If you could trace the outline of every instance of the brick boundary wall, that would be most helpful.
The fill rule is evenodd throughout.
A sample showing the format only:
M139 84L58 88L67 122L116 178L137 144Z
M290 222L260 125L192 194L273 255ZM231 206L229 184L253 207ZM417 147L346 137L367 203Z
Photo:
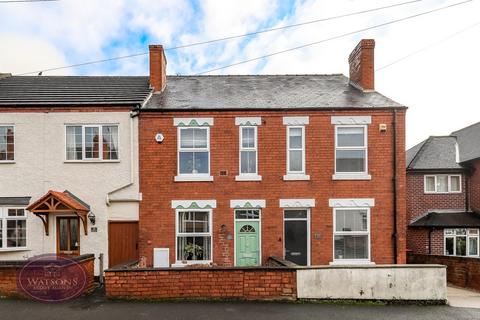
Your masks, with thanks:
M250 267L242 268L224 267L200 268L188 267L189 268L133 269L110 269L105 271L105 285L107 297L117 299L202 299L207 298L253 300L293 300L297 298L296 285L296 269L281 267Z
M410 253L408 256L408 264L438 264L447 266L447 282L460 287L468 288L480 291L480 258L458 257L435 255L416 254Z
M14 260L10 261L0 261L0 297L23 298L29 298L17 287L17 275L21 268L26 264L27 260ZM87 254L72 258L72 259L85 268L87 276L87 286L84 293L89 293L93 291L95 287L94 280L94 260L95 258L93 254Z

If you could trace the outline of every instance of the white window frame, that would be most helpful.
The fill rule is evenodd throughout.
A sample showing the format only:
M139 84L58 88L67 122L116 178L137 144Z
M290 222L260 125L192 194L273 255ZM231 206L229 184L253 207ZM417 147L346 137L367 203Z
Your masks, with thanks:
M256 181L261 180L261 176L259 176L258 171L258 126L251 126L243 125L239 127L239 174L235 179L241 181L246 181L251 180ZM242 173L241 170L242 164L241 155L242 151L254 151L255 153L256 164L254 173ZM247 148L243 147L243 142L242 144L243 136L243 129L250 129L250 128L254 130L254 148Z
M236 222L257 221L259 222L259 266L263 265L262 264L262 213L262 209L258 208L236 208L233 210L234 226L234 266L237 266L236 255L237 243L236 239L237 237L237 233ZM236 211L238 210L258 210L259 212L259 218L257 219L237 219L236 216Z
M176 181L213 181L213 177L211 174L211 159L210 136L210 126L178 126L177 129L177 176L173 179ZM180 152L208 152L208 173L190 174L180 174ZM181 149L181 130L185 130L188 129L203 129L207 130L207 148L191 148Z
M332 176L333 180L369 180L372 178L368 173L369 168L368 163L368 125L352 124L350 125L335 125L335 129L334 132L335 136L334 138L335 142L334 157L334 175ZM360 150L365 151L365 170L362 172L337 172L337 150ZM356 146L354 147L350 147L338 146L338 128L358 128L360 127L364 129L364 143L363 147Z
M435 175L429 174L431 175L424 175L424 193L427 194L447 194L451 193L455 194L462 193L462 175L460 174L439 174ZM447 184L448 184L446 192L443 192L437 191L437 180L439 176L447 176ZM459 177L459 187L460 187L459 191L452 191L451 188L451 178L453 177ZM431 177L429 178L433 177L434 181L435 191L428 191L427 188L427 178Z
M12 160L0 160L0 164L9 163L15 163L16 159L16 136L15 131L16 133L16 128L14 124L6 124L2 123L1 125L0 123L0 127L13 127L13 131L14 141L13 145L14 149L14 159Z
M28 226L27 219L28 221L27 211L25 207L17 206L4 206L0 208L0 217L2 233L2 245L4 245L0 247L0 252L7 251L19 251L28 250ZM7 247L7 221L11 221L13 220L25 220L25 230L26 228L25 243L27 245L20 247ZM16 217L8 217L8 209L24 209L24 216L20 217L14 216Z
M370 207L333 207L333 225L332 252L333 264L371 264L371 222L370 224L371 216L371 212ZM348 235L352 236L359 235L368 235L368 255L367 259L335 259L335 235ZM367 210L367 231L336 231L336 210L347 211L352 211Z
M283 180L310 180L310 176L306 174L306 155L305 134L306 130L305 129L305 125L287 125L286 128L286 175L283 176ZM298 171L294 171L290 170L290 150L302 150L302 166L303 170ZM293 149L290 148L290 129L301 129L302 135L302 149L297 148Z
M458 256L461 257L479 257L480 251L480 229L474 228L445 228L444 231L444 253L442 253L446 256L457 256L456 249L456 238L459 237L465 237L466 241L466 255L464 256ZM469 238L477 238L477 254L475 255L471 255L469 254L470 250L470 245ZM454 245L453 247L454 251L454 255L448 255L446 249L446 244L447 238L453 238ZM460 229L465 230L465 235L456 235L455 231L456 229ZM470 232L474 230L478 231L477 232L476 234L470 235ZM453 234L446 234L450 231L453 231Z
M283 237L282 235L283 243L283 256L285 260L286 251L285 244L285 222L288 221L307 221L307 266L311 266L311 212L310 214L311 208L309 207L295 207L285 208L284 206L283 211ZM285 212L288 211L301 211L303 210L307 212L307 217L305 218L285 218Z
M176 209L175 212L175 258L176 262L174 266L181 266L185 265L183 259L178 259L178 236L189 237L201 237L210 236L210 260L187 260L186 263L187 265L194 264L207 264L212 263L213 259L213 231L212 233L213 225L212 220L213 210L211 209L190 209ZM195 233L179 233L179 216L180 212L208 212L209 232Z
M77 163L100 162L120 162L120 125L117 123L104 123L100 124L64 124L64 161L68 163ZM82 127L82 159L67 159L67 127ZM103 159L103 126L116 126L117 128L118 143L117 150L118 159ZM85 133L85 128L99 128L99 158L86 158L86 154Z

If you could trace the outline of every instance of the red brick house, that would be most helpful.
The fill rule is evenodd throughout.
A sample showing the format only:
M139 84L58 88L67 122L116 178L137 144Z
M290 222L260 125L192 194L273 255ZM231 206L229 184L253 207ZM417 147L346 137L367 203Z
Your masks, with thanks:
M141 107L139 116L140 180L141 201L139 224L139 251L148 266L182 266L190 264L212 264L226 266L263 265L270 256L282 257L301 265L368 263L386 264L405 263L405 114L406 108L374 90L374 40L362 40L350 55L350 79L340 74L328 75L267 75L165 76L166 59L161 46L150 46L150 82L154 88L153 96Z
M426 254L479 257L480 200L480 174L478 170L480 154L480 122L453 133L449 136L432 136L407 151L407 216L408 220L407 241L407 248L415 253Z

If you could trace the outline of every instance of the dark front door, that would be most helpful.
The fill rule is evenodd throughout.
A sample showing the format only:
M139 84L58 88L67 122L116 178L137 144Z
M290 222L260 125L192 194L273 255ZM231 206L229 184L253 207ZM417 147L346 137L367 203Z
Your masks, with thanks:
M64 255L80 255L80 238L79 217L57 217L57 254Z
M284 213L284 226L285 258L287 260L295 263L299 265L308 265L309 261L308 256L309 255L308 248L308 210L286 210Z
M139 256L138 249L138 222L118 222L110 221L109 224L108 236L109 242L108 244L109 248L108 266L111 267L128 261L137 260Z

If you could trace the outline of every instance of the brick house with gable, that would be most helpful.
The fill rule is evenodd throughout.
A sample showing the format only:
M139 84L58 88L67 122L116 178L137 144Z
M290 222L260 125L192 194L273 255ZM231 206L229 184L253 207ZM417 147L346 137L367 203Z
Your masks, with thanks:
M251 266L264 264L269 256L281 257L301 265L372 263L382 264L405 263L405 116L406 108L374 90L374 40L362 40L349 56L350 79L340 74L328 75L265 75L165 76L166 60L162 46L150 46L150 81L155 92L139 111L140 189L143 199L140 205L139 233L140 255L148 266L186 266L192 264L211 264L225 266Z
M480 147L478 143L480 139L480 122L457 131L448 136L432 136L407 151L407 217L408 221L407 240L407 248L415 253L425 254L479 257L480 207L480 160Z

